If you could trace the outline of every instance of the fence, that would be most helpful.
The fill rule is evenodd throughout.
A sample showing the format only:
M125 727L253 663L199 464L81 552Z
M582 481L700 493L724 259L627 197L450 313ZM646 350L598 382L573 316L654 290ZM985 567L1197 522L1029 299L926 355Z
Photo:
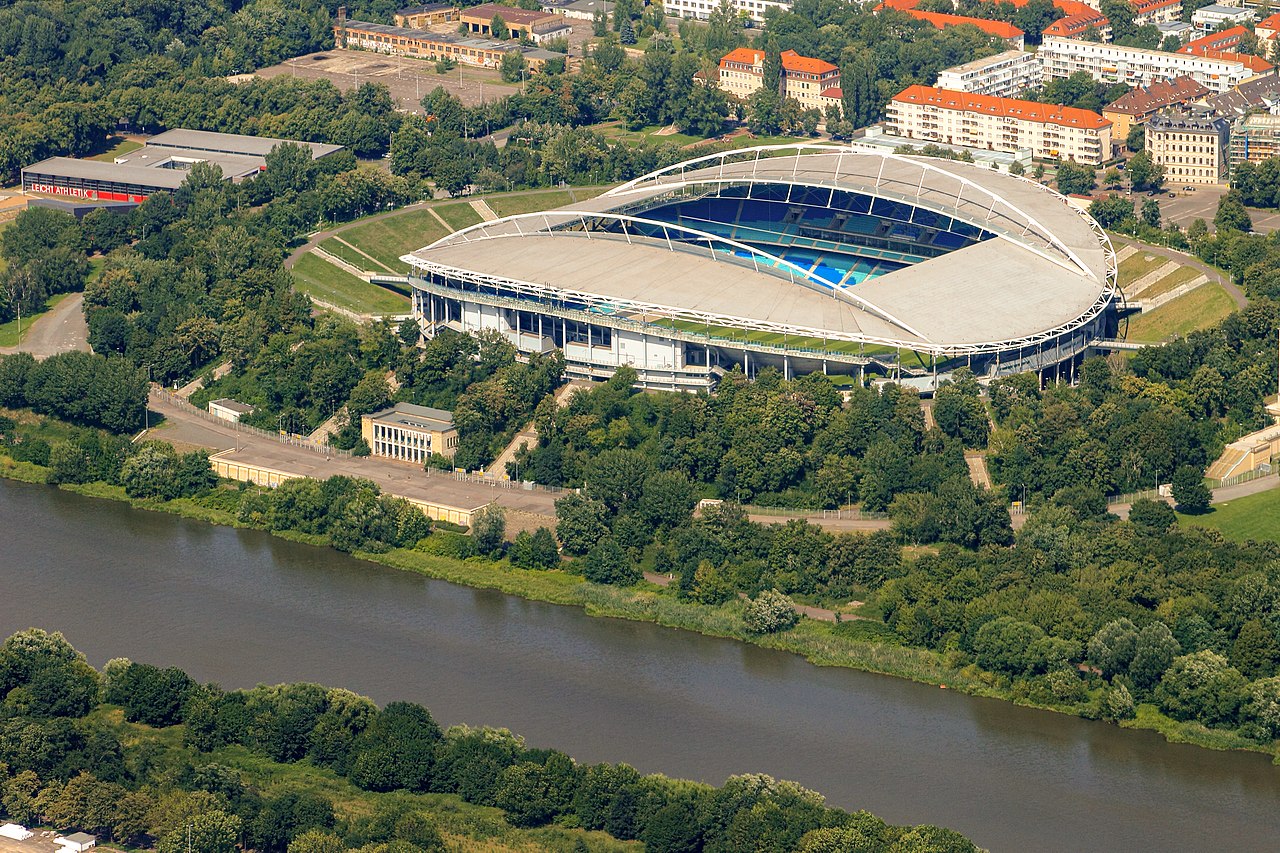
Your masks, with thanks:
M889 520L889 513L865 511L855 508L846 508L831 510L820 510L805 508L774 507L750 505L742 505L743 511L750 515L830 520L838 519L855 520Z
M568 491L578 491L555 486L542 485L531 481L524 481L504 479L455 470L451 471L442 471L428 468L425 473L429 476L450 476L456 481L488 486L496 489L534 491L541 491L553 494L558 494Z
M1219 489L1277 475L1277 469L1270 465L1264 465L1253 470L1219 480L1210 478L1205 478L1205 484L1212 489ZM1153 489L1111 496L1107 498L1108 505L1130 504L1137 500L1145 498L1160 501L1170 496L1168 486L1162 486L1164 495Z
M283 435L246 424L221 418L203 409L196 407L185 399L165 389L152 386L152 393L160 397L170 404L182 410L186 413L202 419L239 432L259 436L286 445L296 447L328 456L348 458L353 455L351 451L338 449L327 444L322 444L296 435Z

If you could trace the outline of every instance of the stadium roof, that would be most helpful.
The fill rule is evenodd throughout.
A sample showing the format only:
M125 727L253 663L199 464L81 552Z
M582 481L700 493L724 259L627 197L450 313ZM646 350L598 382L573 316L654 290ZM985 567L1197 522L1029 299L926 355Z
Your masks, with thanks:
M856 147L784 146L719 154L671 167L617 187L603 196L554 211L513 216L467 228L403 258L420 271L471 280L483 287L499 283L553 304L557 298L588 305L592 311L652 322L665 318L841 340L895 345L941 353L972 352L1047 339L1098 315L1114 297L1115 257L1102 230L1063 199L1040 184L964 163L890 154ZM790 184L832 188L884 198L953 216L997 235L992 239L835 291L794 264L770 263L768 252L734 243L731 252L711 250L711 242L733 242L680 226L643 219L646 208L669 199L714 193L717 187L745 184ZM599 224L612 222L612 233L601 232ZM804 149L787 157L784 149Z

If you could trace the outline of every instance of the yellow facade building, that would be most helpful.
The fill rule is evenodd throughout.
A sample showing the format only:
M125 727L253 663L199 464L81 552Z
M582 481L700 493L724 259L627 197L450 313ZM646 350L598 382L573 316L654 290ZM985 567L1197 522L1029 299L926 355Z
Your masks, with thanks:
M434 453L452 459L458 444L458 434L451 412L407 403L398 403L391 407L362 417L361 429L362 437L370 448L372 456L386 458L421 465Z

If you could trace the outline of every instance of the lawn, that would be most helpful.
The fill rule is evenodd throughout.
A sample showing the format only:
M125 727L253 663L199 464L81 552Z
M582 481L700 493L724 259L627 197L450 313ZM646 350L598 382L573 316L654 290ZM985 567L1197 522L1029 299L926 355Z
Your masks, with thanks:
M111 137L106 141L115 143L111 148L104 152L87 158L93 160L107 162L113 162L115 157L131 152L143 147L143 143L132 140L116 137Z
M312 254L307 254L299 259L292 271L295 284L301 292L327 303L361 314L400 314L409 312L410 304L407 299L356 277Z
M53 308L71 294L63 293L52 296L46 303L45 307L42 311L32 315L24 315L21 320L22 331L24 340L28 335L33 322ZM18 345L18 322L16 318L8 322L0 324L0 346L11 347Z
M1150 299L1163 294L1168 293L1183 285L1203 276L1200 271L1192 267L1180 267L1172 273L1163 277L1136 295L1143 299Z
M1178 515L1180 523L1216 529L1229 539L1241 541L1249 539L1280 541L1280 488L1263 492L1214 505L1210 512L1202 515Z
M504 216L548 210L593 198L604 191L605 187L583 187L570 190L555 190L538 193L493 196L485 199L491 209L500 216Z
M341 232L341 239L397 271L407 272L406 266L398 260L400 256L423 247L446 235L449 231L427 210L415 210L400 214L381 218ZM361 258L331 238L321 243L325 249L364 268L370 265L368 260ZM331 243L338 247L331 248Z
M464 228L481 222L482 218L468 202L460 202L435 208L436 213L456 230Z
M1142 277L1168 262L1167 258L1157 255L1148 255L1140 247L1138 252L1120 262L1118 269L1118 281L1121 287L1126 287Z
M1236 306L1229 294L1218 283L1207 283L1153 310L1132 317L1129 321L1127 338L1136 341L1160 341L1215 325L1235 310Z
M649 125L634 131L628 130L622 122L611 122L595 127L603 136L609 139L622 142L633 147L654 146L671 143L683 146L703 141L705 137L677 132L666 134L659 134L667 125Z

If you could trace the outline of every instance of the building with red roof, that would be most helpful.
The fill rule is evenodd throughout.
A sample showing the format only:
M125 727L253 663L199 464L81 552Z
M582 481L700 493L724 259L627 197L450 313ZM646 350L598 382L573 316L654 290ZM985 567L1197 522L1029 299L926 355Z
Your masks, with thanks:
M796 100L802 107L823 109L827 104L840 100L838 94L834 99L826 97L825 92L840 90L840 70L833 64L819 59L802 56L791 50L780 53L782 68L780 78L782 95ZM718 87L727 93L744 100L763 86L765 52L744 47L733 50L720 59Z
M929 22L939 29L962 25L974 26L990 35L1003 38L1020 50L1024 47L1025 36L1024 31L1006 22L948 14L927 12L912 8L902 10L912 17Z
M1185 54L1210 59L1241 63L1253 76L1274 72L1275 66L1263 59L1254 55L1202 47L1191 50L1187 50L1190 44L1183 47L1179 52Z
M1043 36L1055 36L1069 38L1080 38L1095 34L1100 41L1111 41L1111 26L1109 20L1100 11L1086 7L1087 11L1067 15L1055 21L1043 30Z
M994 97L917 85L905 89L893 98L887 107L885 124L887 132L922 141L1004 151L1030 149L1035 157L1050 159L1071 159L1086 165L1099 165L1111 156L1111 122L1093 111L1023 100Z
M1242 40L1251 31L1243 26L1236 26L1228 29L1191 40L1181 47L1178 52L1196 55L1202 50L1228 51L1239 46Z
M1134 13L1134 23L1139 26L1150 24L1172 23L1181 19L1183 5L1182 0L1130 0Z

